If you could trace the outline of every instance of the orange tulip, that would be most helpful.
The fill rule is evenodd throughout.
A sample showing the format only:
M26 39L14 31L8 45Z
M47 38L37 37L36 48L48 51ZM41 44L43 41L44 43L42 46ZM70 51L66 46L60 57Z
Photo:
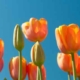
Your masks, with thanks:
M29 80L36 80L37 74L37 67L34 63L30 62L27 66L28 79ZM46 71L44 66L42 64L41 70L42 68L42 80L46 80Z
M18 76L19 68L19 57L17 56L15 57L14 57L10 60L9 65L9 69L11 77L15 80L18 80ZM27 63L25 58L23 56L22 58L22 79L24 80L26 77L26 65Z
M4 50L4 44L3 40L0 39L0 60L3 56Z
M47 21L43 18L42 18L39 20L38 20L35 18L30 18L29 22L26 22L22 24L22 29L23 33L27 39L34 42L39 41L39 42L43 41L46 37L48 33L47 25Z
M68 73L72 72L72 63L71 54L58 53L57 58L57 62L60 69L66 72L70 72ZM76 52L74 55L75 63L77 64L78 58L78 54ZM77 67L77 65L75 66Z
M55 33L57 43L58 47L59 48L61 52L66 53L71 53L75 52L79 50L80 40L80 36L79 38L80 34L80 31L78 25L74 24L69 24L71 25L66 26L68 25L63 25L58 27L60 28L56 28Z
M4 64L4 63L3 59L0 59L0 73L2 71Z

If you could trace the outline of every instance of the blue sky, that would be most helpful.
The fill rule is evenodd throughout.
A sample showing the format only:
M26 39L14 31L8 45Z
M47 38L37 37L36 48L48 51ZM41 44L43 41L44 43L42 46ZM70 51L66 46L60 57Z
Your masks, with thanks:
M48 21L48 35L47 37L41 44L44 50L46 57L45 63L44 63L46 70L47 75L47 79L45 80L67 80L67 73L66 73L59 69L58 65L56 60L57 54L59 51L59 50L56 43L55 36L55 28L63 24L68 24L66 25L73 23L78 24L80 27L80 0L0 0L0 38L4 40L5 48L3 59L4 59L4 67L1 73L0 74L0 80L3 80L5 76L8 80L12 80L10 76L8 65L11 58L18 55L18 53L16 49L14 48L13 43L13 31L16 24L20 24L20 25L24 22L29 20L31 17L35 17L35 18L39 19L43 17L44 18ZM25 42L25 46L23 50L23 55L27 60L29 62L31 61L30 56L30 50L32 46L35 43L28 41L24 36ZM25 79L27 80L27 78Z

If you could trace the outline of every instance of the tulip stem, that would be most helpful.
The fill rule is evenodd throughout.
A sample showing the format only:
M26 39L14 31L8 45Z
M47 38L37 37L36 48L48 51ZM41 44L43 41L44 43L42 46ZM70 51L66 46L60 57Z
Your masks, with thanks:
M40 71L40 75L41 79L42 80L42 75L41 66L39 66Z
M78 77L78 80L80 80L80 77Z
M74 57L74 53L71 53L72 61L72 63L73 75L74 80L76 80L76 73L75 62Z
M71 80L69 71L68 74L68 80Z
M40 80L40 72L38 66L37 67L37 79L35 80Z
M19 73L18 80L22 80L22 54L20 50L19 52Z
M39 65L37 68L37 80L42 80L42 74L41 67Z
M4 80L7 80L5 77Z

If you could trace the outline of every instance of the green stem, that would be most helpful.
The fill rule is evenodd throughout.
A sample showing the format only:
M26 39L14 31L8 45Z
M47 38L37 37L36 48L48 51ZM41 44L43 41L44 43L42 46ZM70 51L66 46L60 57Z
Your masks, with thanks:
M68 80L71 80L69 72L68 73Z
M75 62L74 57L74 53L71 53L72 60L72 64L73 72L73 76L74 80L76 80L76 73Z
M18 80L22 80L22 54L20 50L19 52L19 73Z
M41 67L39 65L37 68L37 79L35 80L42 80L42 74Z
M37 76L36 80L40 80L40 72L38 66L37 67Z
M7 80L5 77L4 80Z
M78 80L80 80L80 77L78 77Z
M39 66L40 73L41 77L41 80L42 80L42 73L41 66Z

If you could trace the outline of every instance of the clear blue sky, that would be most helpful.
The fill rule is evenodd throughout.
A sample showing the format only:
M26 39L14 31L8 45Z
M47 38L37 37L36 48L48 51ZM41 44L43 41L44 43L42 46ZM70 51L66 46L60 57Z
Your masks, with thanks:
M41 44L44 50L46 56L46 60L44 65L45 65L46 68L47 78L46 80L67 80L67 73L66 73L59 69L59 68L56 61L57 54L59 51L59 50L56 44L55 35L54 31L56 30L54 29L60 25L65 24L75 23L79 25L80 27L80 0L0 0L0 38L4 40L5 44L5 49L3 58L4 60L4 67L1 73L0 74L0 80L3 80L5 76L8 80L12 80L10 76L8 65L11 58L18 55L18 54L17 50L13 47L13 33L14 27L16 24L20 24L20 25L24 22L29 20L32 17L38 18L38 19L42 17L46 19L48 22L48 35L47 37ZM28 41L26 38L25 41L25 46L23 50L23 55L27 60L29 62L31 61L30 56L30 50L32 46L35 43Z

